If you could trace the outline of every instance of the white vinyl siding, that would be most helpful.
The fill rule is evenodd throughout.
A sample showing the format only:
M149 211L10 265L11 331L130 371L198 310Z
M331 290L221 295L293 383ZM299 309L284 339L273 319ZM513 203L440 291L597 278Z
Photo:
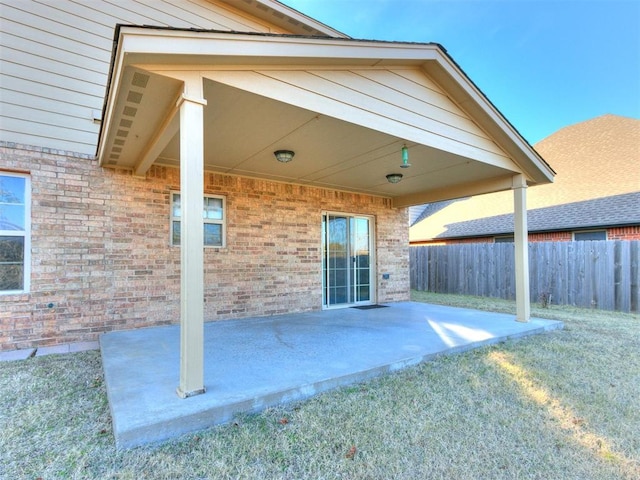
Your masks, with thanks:
M68 0L24 0L20 1L0 0L0 51L0 141L12 142L95 155L100 124L94 121L94 111L102 111L116 24L127 24L258 32L270 32L273 28L225 5L203 0L174 0L170 2L153 0L132 0L117 2L102 0L83 2Z
M28 292L30 284L30 221L31 217L30 210L30 180L28 175L11 173L0 171L0 294L10 294Z

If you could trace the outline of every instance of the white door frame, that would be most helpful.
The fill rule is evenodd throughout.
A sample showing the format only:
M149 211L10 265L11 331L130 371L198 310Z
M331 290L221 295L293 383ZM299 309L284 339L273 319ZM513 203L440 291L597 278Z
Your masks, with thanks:
M322 211L322 220L323 228L321 229L323 238L321 239L322 251L322 309L344 308L361 305L375 304L377 296L376 273L375 219L373 215L368 215L335 211ZM327 224L325 219L329 216L345 217L349 220L356 219L366 219L368 223L369 275L369 299L357 302L354 298L349 298L347 302L331 305L327 297L329 283L326 246L328 245L328 231L325 227ZM354 259L352 248L353 247L351 238L347 239L349 251L349 256ZM355 292L355 285L347 285L349 297ZM351 231L348 236L351 237Z

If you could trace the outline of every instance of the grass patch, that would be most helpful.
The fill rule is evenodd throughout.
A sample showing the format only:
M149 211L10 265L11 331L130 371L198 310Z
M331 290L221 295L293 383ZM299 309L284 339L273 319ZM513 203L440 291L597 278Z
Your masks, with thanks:
M597 478L601 479L640 478L640 411L638 404L640 377L640 316L553 306L533 310L535 316L564 320L566 329L444 358L383 377L323 394L301 403L270 409L260 414L240 416L232 423L158 445L117 452L114 445L99 353L87 352L0 363L0 478L108 478L323 479L432 479ZM414 292L414 300L513 313L514 303L500 300Z

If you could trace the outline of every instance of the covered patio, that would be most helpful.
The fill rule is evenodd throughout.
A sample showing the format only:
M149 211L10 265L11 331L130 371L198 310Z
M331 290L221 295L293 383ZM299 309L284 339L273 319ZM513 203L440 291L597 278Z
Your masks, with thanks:
M366 309L352 308L317 311L268 317L206 323L204 327L204 385L208 394L182 399L175 394L175 383L180 367L180 333L178 325L108 333L101 337L100 344L116 443L119 448L128 448L169 438L232 420L235 414L259 411L273 405L301 400L322 392L428 361L436 356L456 353L516 338L562 328L561 322L533 318L527 323L513 321L512 315L471 310L412 302L398 302Z
M553 180L553 171L473 83L440 45L356 40L351 38L119 25L116 31L97 154L100 167L124 170L163 196L149 221L171 221L169 246L157 249L161 263L173 258L172 247L179 247L180 325L104 335L101 342L116 438L121 447L151 442L228 420L237 412L255 411L272 404L304 398L318 392L428 359L433 356L543 330L557 324L530 320L527 243L526 189ZM515 224L516 318L402 302L409 298L407 206L504 190L513 191ZM180 172L177 181L152 182L170 177L167 171ZM386 302L389 308L354 309ZM274 208L274 217L251 215ZM150 234L165 235L164 225ZM155 274L154 266L140 271Z
M408 299L408 255L401 236L388 233L402 228L400 209L413 205L503 190L513 190L515 210L515 251L517 321L528 322L530 314L528 279L526 188L552 181L554 173L439 45L368 41L339 38L191 30L155 27L117 26L113 54L97 154L100 166L130 170L135 177L146 178L153 165L178 168L180 172L180 297L180 341L172 351L180 365L178 395L184 398L205 393L203 332L205 287L204 268L203 185L206 171L232 178L260 179L305 188L322 189L340 194L350 192L385 200L388 210L396 212L395 221L372 228L374 215L370 214L366 260L366 303ZM226 245L224 221L209 227L221 238L216 245L234 252L238 244ZM379 294L388 279L399 279L394 292L407 292L397 299ZM308 294L309 304L292 309L298 311L334 306L329 301L317 302ZM321 256L313 279L320 291ZM320 243L315 241L300 250L314 251ZM304 204L307 200L300 192L292 203ZM289 234L301 235L292 221ZM257 201L244 211L262 208ZM292 310L288 302L279 311ZM346 299L344 307L358 302ZM311 281L304 277L287 281ZM278 220L284 229L287 218ZM318 206L310 214L321 214Z

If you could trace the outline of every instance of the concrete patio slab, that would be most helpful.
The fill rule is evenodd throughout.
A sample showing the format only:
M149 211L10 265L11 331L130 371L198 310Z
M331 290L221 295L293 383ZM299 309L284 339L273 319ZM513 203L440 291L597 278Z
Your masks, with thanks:
M561 328L561 322L533 318L529 323L516 322L513 315L500 314L412 302L399 302L385 308L362 310L351 308L207 323L204 328L206 393L185 399L176 394L179 378L179 325L103 334L100 339L104 372L116 441L118 448L128 448L173 437L232 420L240 412L256 412L273 405L304 399L323 391L363 380L425 361L439 355L459 352L515 338Z

